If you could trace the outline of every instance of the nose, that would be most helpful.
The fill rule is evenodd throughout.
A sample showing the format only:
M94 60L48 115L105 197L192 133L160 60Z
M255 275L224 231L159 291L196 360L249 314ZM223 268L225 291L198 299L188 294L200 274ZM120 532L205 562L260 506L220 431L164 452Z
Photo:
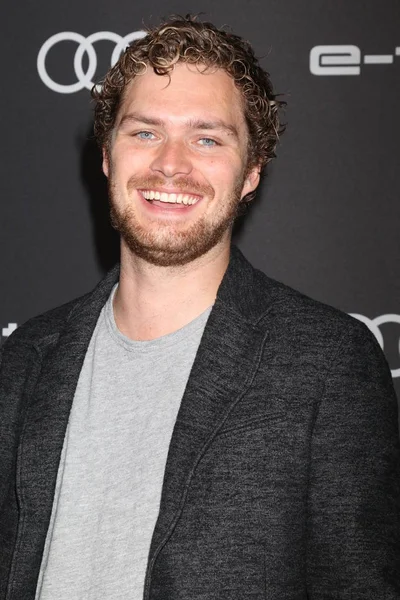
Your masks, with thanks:
M163 144L157 149L157 153L149 167L154 171L162 174L166 177L172 177L180 174L187 175L191 172L193 167L190 158L189 151L182 140L165 140Z

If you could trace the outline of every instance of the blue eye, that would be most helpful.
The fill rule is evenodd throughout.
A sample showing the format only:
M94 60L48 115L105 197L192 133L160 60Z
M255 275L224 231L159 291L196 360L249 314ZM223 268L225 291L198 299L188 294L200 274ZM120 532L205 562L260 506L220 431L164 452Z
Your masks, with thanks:
M141 131L136 134L137 137L144 140L149 140L153 139L154 136L155 135L150 132L146 131Z
M199 140L200 144L206 147L211 147L217 145L217 143L214 139L205 137Z

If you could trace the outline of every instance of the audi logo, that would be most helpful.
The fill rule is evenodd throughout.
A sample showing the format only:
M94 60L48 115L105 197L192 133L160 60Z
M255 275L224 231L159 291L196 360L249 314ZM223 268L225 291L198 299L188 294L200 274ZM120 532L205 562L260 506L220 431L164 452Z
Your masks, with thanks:
M97 56L93 44L99 41L109 41L116 44L111 56L111 66L114 66L121 54L132 41L145 37L146 31L138 31L132 32L123 37L118 34L108 31L97 32L85 37L79 33L66 31L58 33L50 37L41 47L37 59L37 68L40 78L46 86L55 92L66 94L74 93L86 89L90 90L95 84L92 80L96 72L97 66ZM49 76L46 67L46 59L49 52L55 45L65 41L71 41L77 43L77 48L75 52L73 64L77 81L70 84L62 84L55 81ZM84 69L82 59L85 54L87 55L88 65L86 73Z

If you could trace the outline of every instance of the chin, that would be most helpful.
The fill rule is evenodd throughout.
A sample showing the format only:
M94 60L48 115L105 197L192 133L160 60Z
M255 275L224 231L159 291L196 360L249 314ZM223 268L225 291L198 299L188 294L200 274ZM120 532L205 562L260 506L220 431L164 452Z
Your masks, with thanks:
M122 215L112 213L112 223L114 227L121 235L125 246L134 255L153 265L166 267L183 266L207 254L225 238L229 236L234 219L233 214L218 223L210 223L203 220L199 221L188 230L183 232L171 231L161 239L159 235L135 224L132 219L132 215L126 212Z

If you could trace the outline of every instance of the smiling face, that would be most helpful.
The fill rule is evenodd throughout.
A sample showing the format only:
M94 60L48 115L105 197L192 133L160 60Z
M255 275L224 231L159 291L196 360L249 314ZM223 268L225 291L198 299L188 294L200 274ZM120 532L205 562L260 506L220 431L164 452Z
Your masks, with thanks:
M149 262L162 266L171 266L185 264L205 254L218 245L229 245L232 226L240 200L257 187L259 180L259 168L247 169L247 155L248 137L241 97L231 78L222 70L199 71L196 67L178 62L169 77L156 75L152 68L136 77L126 90L117 118L109 149L104 152L103 169L109 180L112 223L121 234L123 246Z

